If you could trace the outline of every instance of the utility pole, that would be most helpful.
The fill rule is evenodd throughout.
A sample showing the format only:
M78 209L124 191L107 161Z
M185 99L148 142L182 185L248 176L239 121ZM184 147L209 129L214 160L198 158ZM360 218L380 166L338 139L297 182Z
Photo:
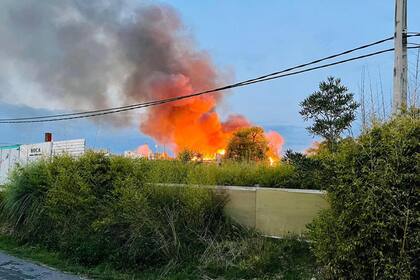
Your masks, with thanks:
M407 104L407 0L395 0L395 17L394 52L395 54L393 80L393 114L398 113L402 109L406 108Z

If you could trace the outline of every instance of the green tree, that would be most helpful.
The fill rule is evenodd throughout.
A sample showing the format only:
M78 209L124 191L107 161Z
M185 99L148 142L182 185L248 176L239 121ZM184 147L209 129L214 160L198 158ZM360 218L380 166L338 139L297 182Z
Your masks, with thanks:
M267 159L268 142L264 134L264 130L259 127L242 128L235 133L229 142L226 151L226 158L238 161L262 161Z
M310 156L299 152L295 152L289 149L285 153L282 159L282 162L293 166L294 170L293 174L289 178L287 183L288 187L298 188L305 189L322 189L323 185L321 179L321 175L323 171L321 163L316 157Z
M195 155L195 153L191 150L187 149L183 149L177 156L177 159L185 163L190 162L193 158Z
M348 88L341 84L340 78L328 77L326 81L322 81L319 86L319 90L315 92L300 103L301 109L300 113L305 121L312 120L313 124L307 128L310 133L324 137L330 149L333 149L343 131L350 128L352 123L356 118L355 112L359 105L354 99L353 93L348 92Z

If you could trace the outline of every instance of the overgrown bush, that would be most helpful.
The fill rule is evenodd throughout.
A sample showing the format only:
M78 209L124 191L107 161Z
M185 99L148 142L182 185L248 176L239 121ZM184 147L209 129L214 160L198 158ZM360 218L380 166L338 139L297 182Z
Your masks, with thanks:
M185 184L189 183L187 179L189 170L195 163L184 162L177 160L155 160L151 161L142 159L137 160L148 169L147 177L147 181L157 183Z
M108 157L102 154L88 153L80 158L61 156L48 161L41 161L15 169L2 195L1 209L1 227L12 237L26 244L40 246L64 256L73 262L89 267L107 266L125 271L129 270L157 272L161 280L170 271L181 271L185 277L173 279L208 279L222 275L226 279L253 279L262 275L261 279L294 279L309 278L313 271L313 258L306 243L296 240L275 240L266 238L250 230L245 229L227 219L222 211L227 198L206 188L183 186L171 186L151 183L161 171L157 172L158 166L173 173L169 176L176 176L176 169L187 177L194 173L185 172L191 166L175 161L154 162L117 157ZM195 175L206 171L203 165L194 165ZM235 172L242 172L239 164ZM244 172L234 176L245 176ZM262 171L254 171L254 176Z
M234 241L228 240L213 243L207 249L200 259L200 266L202 270L206 271L208 276L212 277L216 277L221 274L228 279L311 279L315 270L314 257L309 251L309 247L307 243L291 238L278 240L249 233L238 238Z
M113 183L116 175L120 172L127 173L129 169L129 175L137 178L143 182L154 183L183 184L203 185L246 186L275 187L319 189L323 186L319 181L318 176L321 172L317 165L312 164L314 160L310 160L311 166L307 167L307 164L296 164L296 162L282 162L273 166L263 163L253 163L226 161L219 165L215 163L201 163L176 160L125 159L120 157L112 157L96 163L90 162L86 159L81 162L76 163L71 158L65 157L55 158L55 162L60 162L55 169L51 167L52 170L44 169L47 174L44 176L65 176L65 178L61 178L62 184L67 184L68 180L74 180L74 176L80 176L94 185L103 185L100 191L105 192L109 185ZM75 175L60 172L60 168L65 169L77 169ZM20 172L24 171L18 169L16 175L20 176ZM43 162L42 164L48 165L51 163ZM107 169L112 168L112 172L108 172ZM104 175L99 173L107 171ZM30 172L26 168L24 172ZM114 177L111 181L109 176ZM98 176L94 176L97 172Z
M324 211L309 227L314 252L323 269L323 278L328 279L419 279L420 250L420 192L419 188L420 138L420 120L418 116L403 115L396 118L382 125L376 125L357 139L347 139L340 142L335 153L324 156L323 161L327 167L325 171L329 177L328 194L332 209Z
M196 153L194 151L187 149L186 149L177 154L177 159L180 160L182 162L186 163L192 161Z
M283 158L282 157L282 162L290 165L294 167L294 172L288 177L287 184L288 188L307 189L324 189L325 180L330 180L324 173L324 166L322 160L318 154L310 156L302 153L296 152L291 151L293 150L287 150Z
M10 228L22 239L30 238L37 239L42 239L43 231L50 227L45 220L44 206L47 192L51 183L52 178L48 171L47 162L38 162L40 163L27 165L25 168L19 167L15 169L11 177L13 184L13 188L10 184L5 186L5 190L2 192L1 211L1 215L2 221L6 221Z
M15 170L6 188L1 209L3 225L7 226L11 233L23 241L39 243L65 253L82 264L96 264L104 261L126 266L148 266L193 256L204 248L207 235L215 237L224 230L228 231L228 224L222 210L226 199L209 190L191 187L172 187L156 186L146 183L145 168L143 162L119 157L107 157L101 154L88 153L79 159L64 156L55 158L50 161L41 161Z
M282 163L274 166L270 166L266 164L261 164L241 162L234 162L228 161L219 166L213 163L207 163L183 162L174 160L154 161L150 161L142 160L144 165L148 166L149 174L148 181L153 182L161 183L182 184L207 185L222 185L227 186L231 185L240 186L249 186L274 187L305 188L316 189L320 185L309 183L302 184L295 175L295 167L290 164Z

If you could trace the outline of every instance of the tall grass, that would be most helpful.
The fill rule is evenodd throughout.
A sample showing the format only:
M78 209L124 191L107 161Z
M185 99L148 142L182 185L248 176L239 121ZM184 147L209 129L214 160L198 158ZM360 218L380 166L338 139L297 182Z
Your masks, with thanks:
M6 185L2 193L1 198L2 198L0 206L2 220L6 221L10 228L14 229L16 233L21 232L22 238L27 237L26 234L30 233L36 236L43 223L44 213L44 208L42 207L45 201L45 196L52 178L45 162L40 162L36 164L31 164L23 168L19 167L14 170L11 176L13 187Z
M147 270L157 268L163 272L187 266L195 267L193 275L230 275L231 279L254 277L259 273L282 274L289 270L284 267L271 268L275 263L291 257L285 255L287 251L282 245L282 241L271 241L239 226L229 220L224 214L225 197L207 188L157 185L151 182L184 182L219 183L220 178L202 174L216 172L223 175L223 182L235 184L240 176L248 185L261 171L261 167L242 170L240 165L229 165L229 171L234 170L234 177L224 167L182 164L177 162L153 162L116 157L108 157L102 154L88 153L78 159L62 156L46 161L41 161L15 169L2 195L1 210L1 227L13 237L21 242L38 245L64 255L75 263L90 267L105 264L117 269ZM290 242L290 246L298 248L300 243ZM224 251L236 246L240 247L229 253ZM308 254L306 246L299 254ZM304 259L303 263L307 265L312 261ZM231 254L240 255L231 259ZM169 176L163 179L163 172ZM230 262L227 267L223 261ZM200 177L207 181L198 181Z
M234 162L226 162L219 166L214 163L199 163L191 162L185 163L175 160L149 161L139 159L148 171L149 175L148 180L152 182L163 183L183 184L204 185L222 185L227 186L231 185L240 186L282 187L300 188L294 177L295 170L292 165L284 163L273 166L269 166L265 164L246 163ZM315 184L313 187L316 188Z
M147 184L143 172L143 163L118 157L108 157L99 154L89 153L79 159L67 157L59 157L49 161L41 161L16 170L5 190L4 197L1 207L3 223L21 240L33 241L64 251L81 263L97 263L103 261L119 262L133 265L164 262L184 256L190 256L196 250L203 246L201 240L212 234L216 236L228 224L223 212L225 198L215 194L209 190L189 187L166 187Z

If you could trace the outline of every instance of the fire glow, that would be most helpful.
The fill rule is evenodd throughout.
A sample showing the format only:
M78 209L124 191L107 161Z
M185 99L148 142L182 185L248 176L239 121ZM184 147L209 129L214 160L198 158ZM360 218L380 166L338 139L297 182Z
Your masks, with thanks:
M170 104L159 107L155 107L148 111L148 121L142 123L141 128L142 132L151 136L161 144L171 147L176 154L184 150L189 150L200 153L203 157L202 160L213 160L220 156L224 156L226 152L225 149L234 132L242 128L252 126L243 116L235 115L228 118L226 122L221 122L219 117L214 108L217 104L212 96L175 104ZM270 131L265 134L268 144L269 150L267 154L270 160L271 165L278 160L280 151L284 141L280 134L274 131ZM142 155L151 154L150 148L146 145L142 145L137 149L137 153Z
M158 1L133 1L142 3L134 7L119 1L34 1L32 9L22 9L21 1L5 1L5 14L14 16L0 17L5 28L0 28L0 38L7 41L0 49L3 64L15 67L3 67L8 79L19 81L21 77L14 78L15 73L26 73L24 78L34 85L32 98L27 98L26 91L10 100L32 107L36 101L47 109L65 109L72 107L76 111L88 110L141 103L190 94L219 87L232 81L232 74L221 71L213 63L208 53L198 49L193 38L175 9ZM233 114L222 119L216 110L221 105L223 93L219 92L159 105L151 108L137 120L140 132L151 137L160 145L165 145L175 154L185 149L196 151L207 157L214 157L218 150L225 149L234 131L252 125L244 116ZM106 124L122 127L131 125L134 116L119 113L100 120ZM280 145L280 136L273 131L266 134L271 146L270 156L277 155ZM132 153L145 157L153 153L148 146L142 146ZM47 36L19 36L23 34L47 34Z
M172 6L152 1L134 1L142 4L125 5L122 1L40 1L32 0L33 9L24 9L20 1L5 1L5 14L14 16L0 17L1 23L8 28L0 28L0 38L8 41L0 49L0 56L4 65L14 65L14 67L3 67L11 77L10 80L20 80L13 76L21 71L35 85L33 99L23 95L12 99L25 105L32 106L40 100L52 109L66 109L70 107L75 111L90 110L147 102L185 95L218 87L232 81L231 74L219 70L212 61L208 53L198 49L189 28L185 26L178 12ZM225 149L230 138L237 129L250 126L250 122L243 116L233 114L222 120L216 110L222 101L222 93L214 93L152 107L136 121L141 132L151 137L160 145L165 145L175 154L185 149L196 151L206 156L214 156L219 149ZM101 119L104 123L120 127L129 126L135 117L125 114L120 114ZM148 146L142 146L134 153L145 157L153 153ZM31 34L47 34L47 36L23 36L19 36L24 33Z
M217 154L224 155L224 150L233 134L238 129L251 126L251 124L244 116L235 114L229 115L226 120L222 120L216 111L217 106L222 102L222 95L218 93L212 93L161 105L150 108L146 114L146 118L141 122L140 127L141 132L154 138L159 144L168 146L176 154L186 149L200 153L205 158L215 158ZM220 82L226 79L216 68L207 53L196 50L192 40L186 40L182 35L182 25L176 14L161 9L148 11L159 14L152 17L156 21L152 29L147 29L153 39L160 44L164 43L166 47L160 49L160 56L165 58L165 70L153 75L147 76L145 80L138 81L139 86L134 86L131 95L143 94L142 90L147 90L147 94L151 100L163 99L181 96L204 90L220 87ZM266 134L270 149L268 157L277 158L284 140L277 132L271 131ZM137 88L141 92L135 92Z

